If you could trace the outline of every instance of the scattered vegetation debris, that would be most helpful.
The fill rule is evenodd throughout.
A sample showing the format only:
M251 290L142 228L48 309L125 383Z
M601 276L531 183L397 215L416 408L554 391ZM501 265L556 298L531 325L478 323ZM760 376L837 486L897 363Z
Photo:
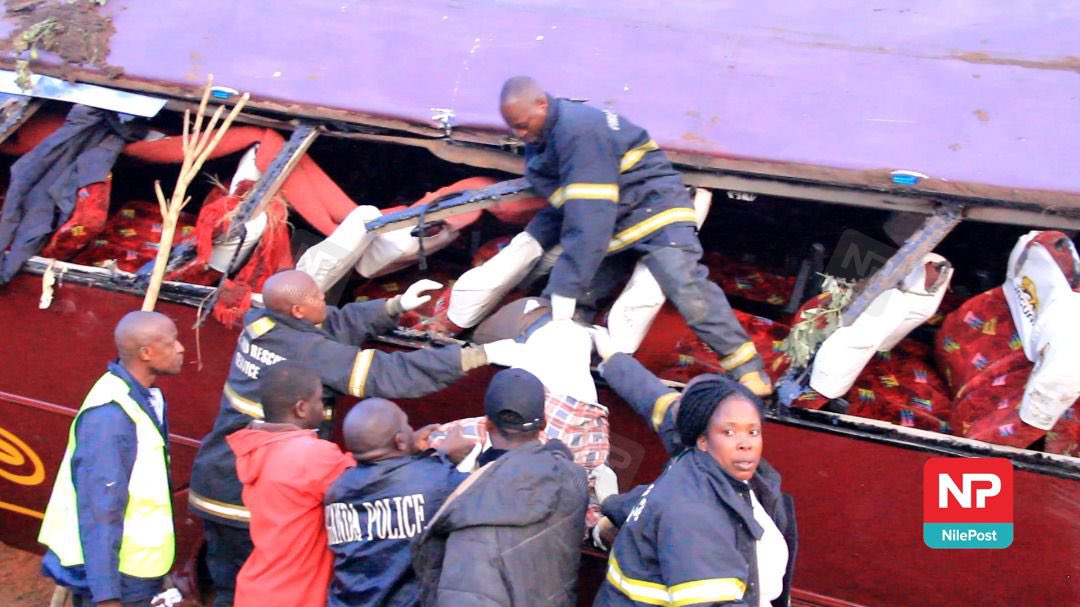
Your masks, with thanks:
M85 65L101 68L110 78L121 74L123 69L108 65L109 41L116 30L110 18L99 13L98 9L106 4L107 0L5 0L6 17L16 21L17 25L7 42L16 54L17 84L24 89L30 88L31 62L39 59L42 52L52 53L60 58L64 66Z
M791 367L805 368L822 342L839 327L841 312L854 296L854 283L828 275L823 275L822 292L829 296L820 298L819 306L803 310L786 338L782 342L781 349L791 360Z

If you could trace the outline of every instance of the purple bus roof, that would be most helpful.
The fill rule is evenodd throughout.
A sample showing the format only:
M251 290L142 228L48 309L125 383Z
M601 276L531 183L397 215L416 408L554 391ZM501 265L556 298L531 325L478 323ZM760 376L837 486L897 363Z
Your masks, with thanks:
M180 0L112 0L102 9L116 25L107 62L125 70L118 84L157 83L191 94L212 72L217 83L295 108L322 108L434 127L432 108L451 108L454 126L493 132L505 129L497 110L497 91L506 76L532 74L554 95L588 99L645 127L662 146L714 166L757 167L783 175L894 189L889 171L906 169L927 175L919 189L1080 208L1080 172L1075 151L1080 137L1080 4L1074 2L954 3L932 1L742 2L577 0L557 3L538 0L389 2L338 0L295 0L287 2ZM12 24L3 22L0 34L10 33ZM74 72L82 80L93 71Z

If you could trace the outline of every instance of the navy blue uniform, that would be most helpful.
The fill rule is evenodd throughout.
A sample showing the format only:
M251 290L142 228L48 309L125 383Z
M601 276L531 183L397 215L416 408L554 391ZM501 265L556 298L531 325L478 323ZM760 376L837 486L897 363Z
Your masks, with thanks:
M224 438L263 415L258 399L259 377L264 369L283 360L292 360L309 366L320 375L328 398L336 394L347 394L358 397L415 398L435 392L463 376L460 346L389 353L359 347L363 342L396 326L396 320L385 311L385 299L349 304L340 309L328 308L326 320L320 326L266 309L251 310L244 316L245 327L238 341L223 391L219 413L212 431L203 439L193 465L189 495L192 512L204 519L208 554L207 559L219 598L217 605L230 605L235 576L252 549L247 529L250 515L241 498L242 487L237 477L234 454ZM327 420L333 410L327 408Z
M609 573L594 603L594 607L654 604L704 605L727 604L758 607L756 543L764 531L754 519L749 493L751 488L788 543L789 553L783 593L773 604L787 605L796 550L796 531L792 498L780 492L780 475L763 459L749 484L729 477L709 454L693 449L685 450L676 426L681 393L667 386L629 354L616 353L600 366L601 377L656 431L669 454L676 457L654 485L642 486L604 500L602 511L620 530L609 557Z
M60 585L73 589L76 602L94 603L114 599L129 603L145 601L161 591L162 578L138 578L119 573L119 552L128 497L128 484L136 457L137 441L135 424L117 403L90 408L79 417L75 428L76 446L71 462L71 474L78 501L79 532L86 564L69 567L63 567L55 553L47 551L42 564L42 572ZM168 436L163 403L161 419L151 405L151 392L132 377L122 365L114 361L108 365L109 372L123 379L130 387L130 396L158 424L163 437ZM165 445L167 458L168 440Z
M681 393L667 386L632 356L624 353L616 353L600 366L600 373L609 386L640 415L647 421L652 429L657 432L668 454L674 456L684 449L675 422Z
M731 478L707 452L691 448L678 457L658 480L644 492L620 529L609 558L607 575L594 602L594 607L614 607L667 604L692 606L733 605L755 607L759 606L756 543L765 531L754 518L749 491L753 491L786 540L788 547L788 559L782 595L772 602L775 606L787 605L796 550L795 513L790 497L780 493L780 475L762 459L753 478L747 483Z
M419 604L419 585L411 564L410 540L420 535L427 521L431 520L449 495L468 475L458 472L442 453L431 452L414 456L405 456L374 462L364 463L344 472L327 492L325 515L329 547L334 556L334 571L327 604L333 607L410 607Z
M578 300L584 296L603 258L656 235L665 227L674 225L695 226L695 215L681 177L646 131L614 113L564 99L549 99L548 113L540 143L526 146L526 176L535 191L549 200L551 206L541 211L528 225L527 230L546 250L561 242L565 251L554 267L549 284L549 292ZM686 232L678 232L686 240L679 244L691 244L696 238L686 239Z
M697 236L694 209L679 174L645 130L614 113L567 100L549 98L548 112L539 143L526 146L526 176L533 188L552 205L540 211L525 229L547 250L560 243L564 249L553 268L545 296L558 295L592 304L600 295L591 290L605 256L631 250L643 255L642 260L695 333L721 356L722 367L738 376L764 368L751 342L736 319L721 288L707 280L708 270L698 262L703 252Z

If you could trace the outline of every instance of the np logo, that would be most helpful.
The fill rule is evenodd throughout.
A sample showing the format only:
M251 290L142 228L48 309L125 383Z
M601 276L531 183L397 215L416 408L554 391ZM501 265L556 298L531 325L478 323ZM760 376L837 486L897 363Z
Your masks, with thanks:
M924 542L928 547L938 549L1000 549L1009 547L1013 540L1013 469L1010 461L1003 458L955 458L942 457L929 459L924 466Z

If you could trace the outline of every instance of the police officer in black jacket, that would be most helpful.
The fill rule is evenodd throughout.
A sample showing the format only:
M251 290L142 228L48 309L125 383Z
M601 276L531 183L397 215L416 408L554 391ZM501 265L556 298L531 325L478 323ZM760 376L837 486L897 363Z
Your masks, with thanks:
M193 465L189 495L190 510L203 520L207 546L207 563L216 590L215 607L231 606L237 573L252 549L248 527L251 513L243 506L234 455L225 439L230 434L264 416L258 399L260 375L265 368L284 360L299 361L319 372L328 397L338 394L411 398L424 396L447 386L471 369L489 363L510 362L518 344L498 342L480 347L447 346L443 348L389 353L360 347L370 337L393 330L401 313L428 301L421 292L427 284L414 285L397 298L349 304L339 309L326 307L324 296L311 276L293 269L275 274L264 284L263 295L266 308L247 312L223 390L219 413L211 432L203 439Z
M569 449L556 438L542 444L537 437L545 426L544 387L536 377L521 369L506 369L494 376L485 396L486 425L493 446L481 454L477 462L483 465L453 492L413 545L413 563L420 582L421 604L426 607L521 606L569 607L575 604L575 591L588 495L588 483L584 469L574 463Z
M526 176L535 191L551 202L529 224L525 230L545 251L560 243L564 249L555 264L545 293L551 300L554 320L571 319L579 302L592 306L600 295L593 288L613 281L598 278L625 264L625 256L617 255L602 267L605 257L629 250L637 253L694 332L720 355L720 365L759 396L773 391L756 349L734 315L722 290L707 278L708 270L699 263L703 250L697 236L694 210L680 175L645 130L609 110L600 110L574 101L551 98L535 80L520 75L505 81L500 98L502 116L515 134L526 142Z
M405 413L393 402L378 397L362 401L348 412L343 425L343 436L347 448L357 460L357 466L345 471L328 490L325 499L325 519L330 549L334 556L334 570L329 592L328 607L411 607L419 604L419 586L411 564L410 541L420 535L427 521L431 520L449 495L467 476L454 468L475 445L458 431L449 435L438 450L420 450L419 444L426 441L423 432L414 432Z

